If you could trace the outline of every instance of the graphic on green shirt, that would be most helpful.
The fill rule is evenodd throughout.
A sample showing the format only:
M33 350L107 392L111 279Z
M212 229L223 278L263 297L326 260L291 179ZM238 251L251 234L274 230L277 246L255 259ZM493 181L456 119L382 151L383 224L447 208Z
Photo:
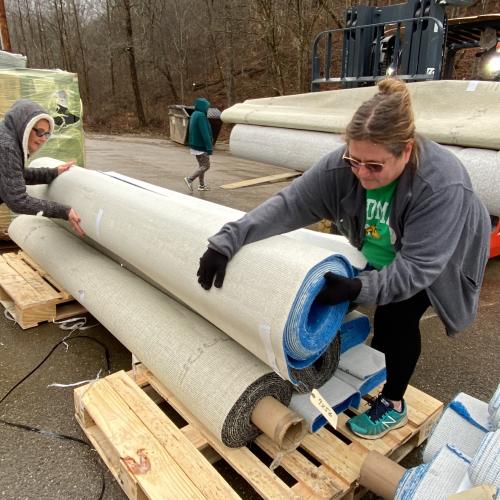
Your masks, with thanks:
M370 264L378 270L390 263L394 259L396 254L393 245L395 241L395 234L389 224L390 214L392 204L392 200L398 181L397 180L387 185L379 188L366 190L366 212L365 233L363 241L362 252Z

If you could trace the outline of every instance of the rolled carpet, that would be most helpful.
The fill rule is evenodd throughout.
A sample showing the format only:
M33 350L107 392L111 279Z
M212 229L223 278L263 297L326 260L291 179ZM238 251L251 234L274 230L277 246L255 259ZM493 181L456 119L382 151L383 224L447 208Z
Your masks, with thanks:
M361 397L358 391L352 386L333 375L325 384L318 389L321 395L325 400L338 415L350 407L358 407L361 401ZM309 432L316 432L327 424L327 420L310 401L310 392L305 393L294 393L289 407L299 414L303 416L308 426Z
M371 328L368 316L359 312L360 311L353 310L346 315L340 328L341 350L341 355L357 345L364 344L370 332Z
M423 462L430 462L446 444L451 444L465 453L469 456L474 456L476 451L488 430L488 404L464 393L459 393L450 403L444 411L429 437L423 453Z
M488 404L489 422L489 426L490 430L495 430L500 429L500 384L499 384L494 394L490 400Z
M285 379L298 382L291 374L290 368L302 369L308 367L324 353L342 323L348 304L344 303L334 307L321 305L315 300L324 283L324 274L328 271L345 276L353 276L354 272L346 257L315 246L278 236L244 246L229 263L223 288L207 292L198 285L196 275L200 257L206 249L207 239L229 220L224 212L201 200L194 203L191 197L172 192L170 196L156 194L97 172L74 167L69 171L57 178L48 186L38 186L30 191L37 196L73 206L81 216L83 229L90 238L119 258L125 266L129 265L147 276L156 284L193 309L270 366Z
M237 124L232 130L230 140L231 152L236 156L292 169L304 171L311 167L324 156L342 145L341 134L330 134L320 131L283 128L242 124ZM496 149L482 149L451 145L442 146L448 149L460 159L469 174L474 188L492 215L500 215L500 198L497 191L496 186L500 185L500 151ZM492 145L496 142L491 140Z
M488 484L496 487L500 487L500 430L486 433L481 443L473 457L470 465L468 473L471 480L472 484L477 485Z
M500 101L498 97L498 83L485 81L455 81L437 80L436 81L416 82L408 86L411 97L417 131L438 143L489 149L500 150L500 140L497 130L500 111ZM377 87L361 87L356 88L246 100L242 103L238 103L225 110L220 117L227 123L256 125L342 134L357 108L377 92ZM291 150L295 151L298 147L296 142Z
M409 469L405 472L398 485L394 499L397 500L427 500L429 499L444 500L450 495L458 491L463 479L466 475L471 459L456 448L451 445L446 445L438 453L431 462Z
M250 420L252 411L261 399L271 396L287 405L291 397L291 385L282 379L267 366L207 321L195 314L48 219L24 215L16 218L10 226L9 233L12 239L85 307L121 342L144 363L167 388L217 437L227 446L240 447L253 439L260 433Z
M337 334L321 357L316 360L313 364L308 367L301 370L291 369L292 373L296 379L300 381L294 388L298 393L309 393L312 388L321 387L331 378L338 367L340 358L341 344L341 336Z

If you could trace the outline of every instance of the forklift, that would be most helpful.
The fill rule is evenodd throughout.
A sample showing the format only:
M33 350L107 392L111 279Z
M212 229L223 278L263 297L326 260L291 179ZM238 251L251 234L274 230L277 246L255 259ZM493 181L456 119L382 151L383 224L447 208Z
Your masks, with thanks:
M446 5L469 6L474 0L409 0L405 3L383 7L358 5L347 9L345 17L345 28L341 28L323 31L316 36L313 45L311 91L316 93L325 87L336 88L351 88L374 85L379 79L393 75L408 82L448 79L453 79L457 55L466 51L472 51L478 59L478 73L472 79L500 81L500 14L494 14L448 19L446 12ZM490 246L490 257L500 256L500 218L490 214L492 226ZM336 77L333 67L341 68Z

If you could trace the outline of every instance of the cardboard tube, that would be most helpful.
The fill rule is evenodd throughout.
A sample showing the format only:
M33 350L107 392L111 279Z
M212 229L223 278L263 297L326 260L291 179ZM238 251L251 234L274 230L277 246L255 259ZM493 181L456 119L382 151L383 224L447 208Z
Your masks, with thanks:
M275 442L281 451L290 451L298 447L307 430L304 419L293 411L271 396L266 396L258 402L251 415L251 422L274 442Z
M398 485L406 469L401 466L397 463L376 451L370 451L367 455L361 467L359 483L377 495L385 499L390 500L394 498Z

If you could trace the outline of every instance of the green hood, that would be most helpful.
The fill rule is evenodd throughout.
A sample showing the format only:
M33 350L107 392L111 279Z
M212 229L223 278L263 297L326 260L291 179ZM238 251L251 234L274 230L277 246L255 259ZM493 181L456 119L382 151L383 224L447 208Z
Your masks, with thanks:
M202 112L207 115L207 112L210 106L210 102L205 98L200 97L195 99L194 104L195 110L198 111Z

